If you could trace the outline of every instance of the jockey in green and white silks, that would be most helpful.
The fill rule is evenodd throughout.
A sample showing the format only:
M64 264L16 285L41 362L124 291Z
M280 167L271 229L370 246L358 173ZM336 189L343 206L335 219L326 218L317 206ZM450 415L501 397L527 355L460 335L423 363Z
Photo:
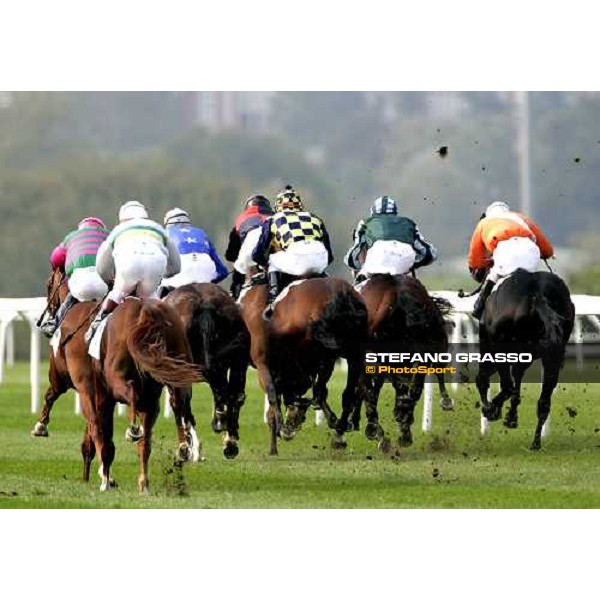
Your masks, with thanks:
M105 301L100 312L86 334L86 341L90 340L100 321L128 296L133 295L141 299L158 298L157 291L163 277L170 277L180 272L181 264L178 249L163 227L150 219L144 206L136 201L129 201L122 206L119 212L119 224L111 232L108 238L100 247L97 255L96 268L101 277L110 285L114 279L114 284Z
M424 238L415 222L407 217L398 216L397 203L387 196L380 196L374 203L371 209L371 216L359 222L353 234L354 243L345 256L344 263L357 272L357 280L362 280L376 274L403 275L414 269L431 264L437 259L437 249Z

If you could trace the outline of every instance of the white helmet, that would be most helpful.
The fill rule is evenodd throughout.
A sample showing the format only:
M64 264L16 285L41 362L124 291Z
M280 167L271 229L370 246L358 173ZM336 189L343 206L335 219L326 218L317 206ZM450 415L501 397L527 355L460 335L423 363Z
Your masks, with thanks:
M122 205L119 211L119 221L121 222L126 220L137 219L148 219L148 214L146 209L139 201L129 201Z
M189 215L185 210L178 208L173 208L166 213L164 219L164 227L165 226L181 223L189 224L191 221Z
M487 208L485 212L485 217L492 217L499 216L503 213L511 211L509 205L505 202L501 201L497 201L490 204Z

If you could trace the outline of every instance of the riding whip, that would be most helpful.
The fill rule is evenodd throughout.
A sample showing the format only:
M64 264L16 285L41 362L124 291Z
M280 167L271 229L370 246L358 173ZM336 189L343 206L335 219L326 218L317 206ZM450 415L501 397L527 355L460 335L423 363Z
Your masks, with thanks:
M548 269L550 273L554 273L554 272L547 259L543 259L543 261Z
M484 285L485 279L484 279L474 291L470 292L466 292L462 289L459 289L458 293L458 297L460 298L464 298L471 297L479 293Z

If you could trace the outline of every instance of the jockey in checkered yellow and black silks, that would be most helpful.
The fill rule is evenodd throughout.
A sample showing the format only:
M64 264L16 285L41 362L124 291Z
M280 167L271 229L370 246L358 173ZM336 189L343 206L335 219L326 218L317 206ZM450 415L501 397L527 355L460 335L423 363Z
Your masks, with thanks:
M258 265L266 266L270 255L278 252L285 251L293 244L300 242L315 241L322 242L327 250L330 264L333 260L333 255L328 234L322 219L306 210L298 194L288 186L285 191L279 194L275 206L275 214L264 223L260 239L253 254L253 259Z

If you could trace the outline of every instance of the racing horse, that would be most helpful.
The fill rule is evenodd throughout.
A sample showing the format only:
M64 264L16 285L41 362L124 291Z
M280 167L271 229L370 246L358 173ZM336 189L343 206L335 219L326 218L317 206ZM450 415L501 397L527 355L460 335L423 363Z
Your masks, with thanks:
M182 286L170 292L163 301L174 308L181 318L191 350L194 363L201 367L207 382L210 386L214 400L212 423L212 429L216 434L226 430L223 440L223 451L225 458L231 459L238 455L239 425L240 410L245 401L246 374L249 361L250 338L239 307L231 297L220 287L211 283L201 283ZM184 391L191 398L191 387Z
M98 435L98 425L95 411L92 360L88 354L86 345L83 339L84 331L77 327L95 307L96 302L80 302L73 306L66 315L60 328L53 341L49 356L49 386L45 394L41 412L31 434L38 437L47 437L51 411L56 400L68 390L73 389L79 394L82 412L87 421L81 449L83 458L83 481L89 481L90 467L96 451L95 441ZM51 273L47 283L48 312L53 316L68 293L67 281L62 276L58 269ZM71 338L68 344L62 345L67 336Z
M330 277L310 277L292 282L280 295L275 303L273 315L267 323L262 316L267 300L267 286L263 284L253 285L245 289L240 297L243 316L251 336L250 358L258 373L258 377L269 403L268 418L271 434L270 454L277 455L277 437L292 438L300 427L311 402L302 397L312 387L312 404L324 411L328 425L336 431L331 443L334 448L345 448L344 434L350 427L349 419L358 397L362 369L361 344L366 343L368 322L366 307L360 296L349 283L342 279ZM336 358L346 358L348 365L346 384L342 396L342 411L339 420L327 402L327 384L333 372ZM287 410L287 420L282 425L281 402L282 396Z
M563 280L555 274L546 272L529 272L519 268L510 276L500 282L487 301L480 325L480 353L501 351L506 343L532 354L534 360L541 359L543 370L542 388L537 407L538 421L531 447L532 451L540 449L542 428L550 412L551 398L558 381L560 371L564 363L566 346L574 326L575 309L570 297L570 292ZM515 429L518 425L518 410L521 384L529 363L504 364L488 362L482 362L476 380L476 384L481 397L482 413L490 421L498 420L501 416L503 403L510 398L510 407L504 419L504 426ZM491 377L497 370L499 374L501 387L499 393L488 402L488 391Z
M185 390L194 383L203 380L201 369L192 363L192 358L181 320L173 308L157 300L140 300L136 298L128 298L116 308L108 319L101 339L99 356L94 359L95 406L101 432L99 453L101 460L101 491L111 487L110 470L115 454L113 435L114 408L117 402L127 403L133 423L131 429L136 431L139 461L138 489L141 493L147 491L149 483L148 464L151 451L152 430L160 409L160 397L164 385L171 389L170 397L176 423L179 444L178 459L182 462L192 458L192 449L188 441L189 416L191 411ZM141 427L134 426L133 419L140 417Z
M419 280L409 275L394 276L386 274L376 274L357 286L367 308L369 317L369 341L380 343L400 343L409 347L417 345L426 347L426 351L431 353L447 351L447 326L444 317L450 310L450 304L440 298L432 298ZM369 439L378 441L381 451L391 450L391 445L380 423L377 407L380 390L387 379L393 386L395 391L394 416L399 428L398 444L405 447L413 443L411 427L414 421L414 408L422 393L426 375L422 372L412 376L377 374L365 374L364 400L367 423L364 434ZM360 401L353 412L352 419L355 429L359 427L361 405ZM446 390L442 377L439 382L442 393ZM452 408L452 402L450 398L450 405L441 405L447 410Z

